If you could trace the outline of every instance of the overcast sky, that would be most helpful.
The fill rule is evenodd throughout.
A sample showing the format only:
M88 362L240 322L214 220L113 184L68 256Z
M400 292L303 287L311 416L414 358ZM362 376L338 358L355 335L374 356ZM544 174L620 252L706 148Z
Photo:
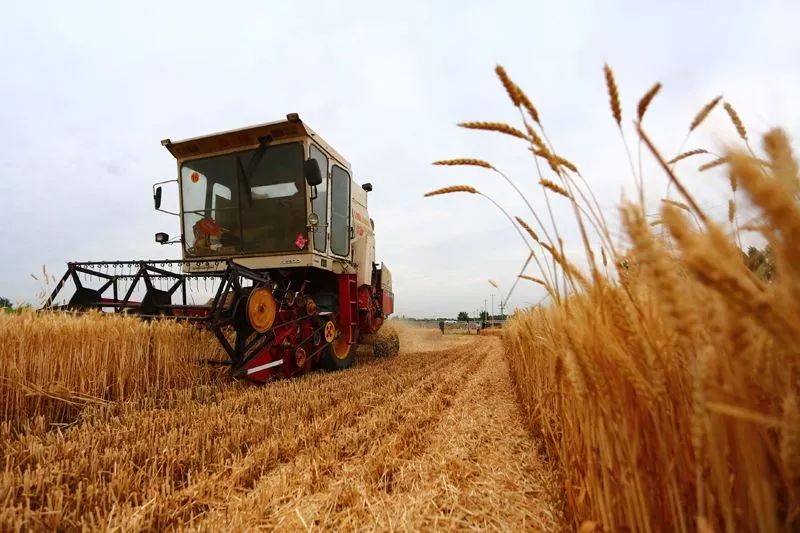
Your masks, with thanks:
M665 153L674 156L697 109L719 93L735 105L754 137L776 124L785 127L796 140L800 132L798 2L609 1L561 2L278 2L6 2L0 20L0 243L0 296L33 302L39 285L31 278L45 266L59 276L68 260L178 257L180 249L154 244L154 232L178 233L178 219L153 211L150 184L176 176L175 159L158 143L277 119L295 111L352 163L355 180L373 182L369 211L376 224L378 255L394 272L397 313L415 316L451 315L480 307L491 294L490 277L507 291L527 254L511 226L486 200L472 195L422 198L425 191L458 182L474 185L526 219L524 206L501 179L481 169L432 167L433 160L469 156L490 160L528 192L537 212L545 209L526 147L513 139L456 128L464 120L515 121L518 116L493 74L494 65L501 62L539 108L549 137L560 152L583 170L616 229L616 205L624 192L633 193L631 174L616 126L610 117L602 72L604 60L615 69L624 105L624 123L635 154L630 120L638 98L657 80L665 85L645 119L648 128ZM694 174L698 161L678 167L710 212L724 217L727 200L720 175ZM718 108L700 134L692 137L686 147L717 148L735 138L722 110ZM554 201L568 251L580 248L567 204ZM541 299L542 292L529 283L515 291L509 306L529 305ZM664 178L644 164L653 205L664 193Z

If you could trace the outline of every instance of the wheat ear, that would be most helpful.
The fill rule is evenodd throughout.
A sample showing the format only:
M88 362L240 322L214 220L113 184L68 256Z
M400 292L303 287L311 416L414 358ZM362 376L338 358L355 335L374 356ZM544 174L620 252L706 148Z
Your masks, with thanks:
M604 72L607 89L609 96L609 101L612 113L613 116L619 127L621 127L621 118L622 118L618 87L617 86L612 69L610 68L608 64L604 64Z
M637 108L637 112L638 120L641 121L649 106L651 102L660 90L662 86L660 82L657 82L643 95L638 104Z
M542 280L538 278L523 274L518 276L519 278L534 282L543 286L546 286L546 283Z
M737 131L737 132L741 139L747 142L747 133L743 123L740 118L738 114L731 104L727 102L724 103L724 108L732 122Z
M474 194L480 194L478 190L471 186L465 185L455 185L438 189L424 194L425 197L429 197L433 196L453 193L460 192L464 192Z
M495 72L506 90L514 106L520 106L521 102L519 87L511 80L506 71L502 65L497 65L495 68Z
M704 149L693 149L695 150L690 150L682 153L667 162L670 165L689 157L696 155L703 154L708 154L709 152Z
M707 117L714 108L719 102L723 96L718 96L704 106L697 114L694 118L690 125L689 131L691 132L699 126Z
M515 216L516 220L520 225L531 237L535 242L539 242L538 236L534 230L519 216Z
M458 123L458 126L469 129L488 131L494 131L526 140L531 140L526 134L514 127L504 123L481 121L473 121L469 122Z
M727 157L721 157L709 162L704 164L698 167L698 170L702 172L729 162Z
M665 198L662 198L661 201L665 203L679 208L691 213L691 209L685 203Z
M471 158L458 158L456 159L444 160L436 161L432 163L433 165L444 166L475 166L490 169L494 168L491 164L485 161L479 159Z
M542 178L539 182L539 184L555 193L565 197L571 199L571 197L567 190L550 180Z
M789 139L786 133L781 128L775 128L766 133L763 138L763 146L769 157L773 172L778 181L782 183L790 191L797 193L800 186L800 182L798 182L798 164L793 156Z

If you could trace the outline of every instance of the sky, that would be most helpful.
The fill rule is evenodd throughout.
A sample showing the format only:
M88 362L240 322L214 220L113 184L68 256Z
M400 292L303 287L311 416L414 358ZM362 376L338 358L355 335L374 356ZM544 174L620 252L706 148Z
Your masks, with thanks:
M635 192L624 143L610 114L602 69L605 61L614 68L623 104L623 130L634 159L638 161L636 137L631 125L638 99L657 80L664 86L648 112L644 125L662 151L672 157L684 142L691 119L704 104L720 93L737 108L757 149L759 134L780 125L796 140L800 134L800 101L794 96L800 84L800 39L796 30L800 3L768 0L757 2L718 1L404 2L39 2L5 2L0 23L0 237L0 295L18 302L35 302L43 268L59 277L67 261L179 257L180 249L153 243L154 232L179 233L177 218L153 211L151 184L176 177L175 159L159 144L163 138L178 139L275 120L294 111L352 163L355 181L373 183L368 206L376 225L377 255L392 270L397 314L418 317L451 316L498 303L514 282L528 252L506 218L484 198L468 194L423 198L424 192L451 184L472 184L504 206L509 213L531 220L529 211L502 177L480 168L431 166L434 160L462 157L484 158L506 173L529 197L536 214L547 214L532 159L524 143L510 137L458 128L457 123L476 119L518 123L520 117L494 75L494 65L502 63L539 109L548 136L558 152L579 167L606 214L613 234L623 243L616 206ZM723 219L728 209L724 174L696 173L699 160L676 167L704 208ZM719 150L738 141L721 107L683 146ZM568 203L554 197L552 209L569 257L582 262L581 244ZM642 159L649 204L654 212L667 187L665 179L645 152ZM538 285L520 282L507 304L510 309L537 304L545 294ZM165 188L166 206L178 190Z

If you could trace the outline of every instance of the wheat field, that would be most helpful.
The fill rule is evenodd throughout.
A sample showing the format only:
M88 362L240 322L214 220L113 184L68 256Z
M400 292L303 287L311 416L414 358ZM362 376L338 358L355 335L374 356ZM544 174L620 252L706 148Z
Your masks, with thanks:
M18 314L0 313L0 338L2 342L0 362L0 407L3 413L3 426L8 431L17 430L40 417L46 423L70 423L86 406L145 398L154 399L168 396L175 390L210 382L221 374L213 367L199 364L200 359L221 359L224 353L213 335L184 324L168 321L143 321L120 316L95 313L72 315L28 311Z
M666 161L645 130L642 119L662 88L658 82L639 100L633 125L638 142L658 165L676 196L663 198L655 208L645 201L648 184L627 143L620 92L612 69L606 64L603 72L613 121L618 128L635 178L636 198L620 205L618 213L604 213L577 167L555 151L533 104L501 66L495 70L513 105L518 108L522 127L492 122L467 122L459 126L502 134L525 142L532 155L546 211L512 218L502 205L469 184L436 189L425 196L462 193L484 195L515 227L530 254L519 276L544 288L548 303L517 313L504 329L504 346L529 429L544 442L549 456L558 466L572 526L581 531L797 531L800 526L800 365L797 340L800 336L800 172L787 135L780 129L768 130L756 148L734 106L717 96L702 107L690 122L685 142L721 106L740 140L697 168L700 172L717 171L729 186L727 219L715 220L702 209L675 164L714 154L706 149L687 150ZM584 258L566 255L558 223L566 214L550 206L558 196L579 225ZM530 185L519 186L489 162L469 157L438 161L435 165L480 167L503 177L529 205ZM745 252L745 241L766 248ZM612 229L608 221L616 216L622 227ZM742 207L750 208L747 220L739 213Z

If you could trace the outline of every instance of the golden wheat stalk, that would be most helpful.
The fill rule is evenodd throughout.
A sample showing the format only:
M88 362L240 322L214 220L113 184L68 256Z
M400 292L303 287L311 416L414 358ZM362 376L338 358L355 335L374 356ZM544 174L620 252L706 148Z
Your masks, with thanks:
M572 163L566 159L560 156L556 155L555 157L558 165L562 166L577 174L578 170L576 166Z
M730 187L733 193L736 193L738 188L738 181L735 173L731 172L729 174L729 179Z
M736 205L734 201L729 199L728 204L728 220L732 225L735 218L736 212Z
M704 149L693 149L695 150L690 150L682 153L667 162L667 163L671 165L676 163L682 160L695 155L706 154L710 153Z
M638 120L641 121L647 110L650 104L656 95L662 87L661 83L657 82L643 95L638 104L637 108L637 112Z
M543 286L547 286L546 282L539 278L538 278L531 276L522 274L518 276L519 278L534 282Z
M621 127L621 118L622 118L620 101L618 88L614 76L613 72L609 65L605 63L604 68L604 72L607 89L609 97L609 101L613 117L619 126Z
M532 120L538 124L542 125L539 118L538 110L534 106L530 100L525 92L520 89L521 104L527 111Z
M539 181L539 184L555 193L565 197L571 199L571 197L567 190L561 186L550 180L544 178Z
M661 202L677 207L690 213L691 213L691 211L690 207L686 204L682 202L673 200L671 199L663 198L662 197Z
M543 146L539 148L529 147L529 150L535 155L541 158L546 160L551 169L556 173L559 173L559 162L557 157L545 147Z
M763 140L763 146L769 157L769 162L758 162L762 165L770 165L776 180L784 186L789 191L794 194L800 193L800 186L798 165L793 155L788 136L781 128L774 128L765 134Z
M789 393L784 399L782 406L783 414L782 426L780 440L780 457L790 482L800 484L800 408L796 393Z
M531 150L535 155L542 158L546 160L553 171L558 174L560 164L559 157L546 148L540 148Z
M724 164L728 162L728 157L721 157L709 162L704 164L698 167L698 171L705 171L716 167Z
M443 160L436 161L431 164L441 166L475 166L490 169L494 168L491 164L485 161L479 159L471 158L455 158L457 159Z
M526 128L531 141L534 145L540 149L547 150L545 143L532 127L528 124L526 124Z
M495 71L497 75L507 92L514 105L518 107L522 106L528 113L533 121L540 124L539 115L537 110L523 90L514 82L510 78L502 65L497 65Z
M738 134L742 140L747 141L747 133L743 123L740 118L737 112L729 102L725 102L723 106L735 128Z
M503 66L498 64L495 68L495 72L503 85L511 100L514 106L520 106L521 102L520 91L519 87L511 80Z
M582 287L588 290L591 286L587 278L561 253L554 247L547 243L541 242L540 245L546 250L568 275Z
M535 242L539 242L538 236L534 230L519 216L515 216L516 220L519 224L531 237Z
M722 96L718 96L704 106L697 114L691 122L689 130L690 132L697 128L707 117L714 108L719 102L722 98Z
M514 127L504 123L483 121L472 121L468 122L459 123L458 126L464 128L469 129L498 132L526 140L531 140L526 134Z
M692 208L699 218L705 223L709 219L705 213L696 202L692 196L678 178L649 137L644 131L640 123L636 123L637 131L640 137L644 142L647 148L656 159L661 167L670 179L670 183L675 185L680 193Z
M453 193L462 192L474 194L480 194L478 190L471 186L465 185L455 185L434 190L424 194L424 197L429 197L439 195L449 194Z

